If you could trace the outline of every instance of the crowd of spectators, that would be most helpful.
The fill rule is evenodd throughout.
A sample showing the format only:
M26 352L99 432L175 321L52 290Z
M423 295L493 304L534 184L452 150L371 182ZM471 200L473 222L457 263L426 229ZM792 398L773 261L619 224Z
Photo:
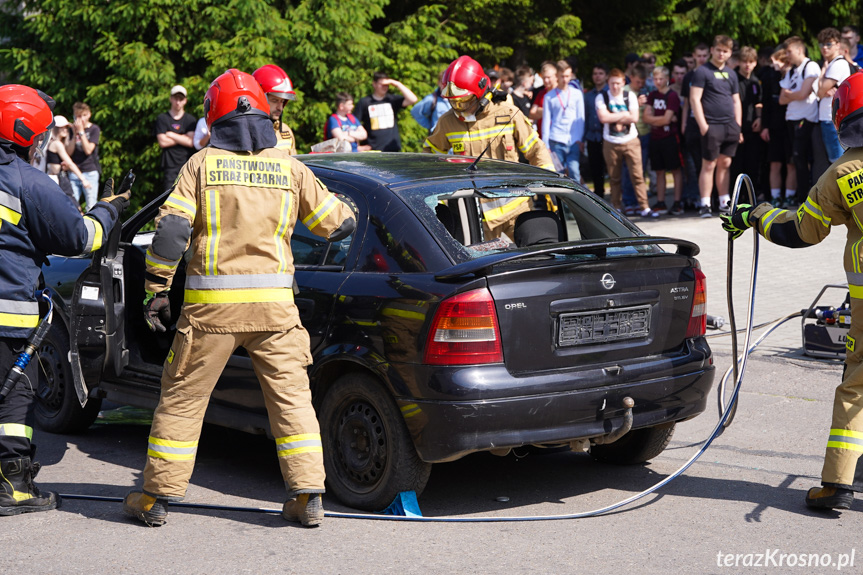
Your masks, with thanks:
M727 209L731 183L744 172L753 180L760 199L768 199L779 207L794 207L804 199L813 182L844 152L831 119L831 99L839 83L863 66L863 50L856 26L822 29L817 37L820 54L808 55L805 40L793 35L776 47L759 49L738 45L729 36L717 35L710 45L702 43L658 66L654 53L627 54L621 68L594 63L584 89L577 73L577 58L542 63L537 74L529 66L488 70L491 80L526 117L532 120L558 171L578 181L588 182L601 197L608 179L611 203L627 216L656 217L696 210L703 218ZM439 118L451 108L438 89L420 99L405 85L382 72L375 72L372 93L360 99L355 112L353 96L343 91L336 95L334 111L327 120L323 136L349 143L352 151L401 151L398 112L409 107L412 118L431 134ZM91 110L80 101L73 106L73 122L58 116L47 155L40 164L68 195L89 209L95 203L99 187L99 127L90 121ZM169 189L187 158L208 144L209 135L204 118L197 120L185 111L186 89L178 85L170 90L170 109L157 117L153 132L162 152L163 186ZM667 197L668 177L673 183L671 198ZM652 207L647 199L655 194Z

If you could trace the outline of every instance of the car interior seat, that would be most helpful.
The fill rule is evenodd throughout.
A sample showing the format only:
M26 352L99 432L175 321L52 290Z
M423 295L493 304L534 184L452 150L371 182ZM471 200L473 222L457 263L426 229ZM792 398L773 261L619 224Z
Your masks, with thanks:
M559 221L557 216L554 212L542 210L543 211L531 211L520 214L516 220L514 232L514 241L518 247L524 247L536 245L559 243Z

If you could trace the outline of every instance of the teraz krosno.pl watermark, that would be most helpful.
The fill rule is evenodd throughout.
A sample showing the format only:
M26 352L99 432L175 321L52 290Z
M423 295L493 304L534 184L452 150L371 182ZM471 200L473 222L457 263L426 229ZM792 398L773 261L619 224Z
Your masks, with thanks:
M824 568L831 567L838 571L848 567L854 567L856 550L852 549L850 553L823 554L813 553L785 553L778 549L768 549L763 552L751 553L717 553L717 566L734 568L745 567L763 568L768 567L811 568L820 567Z

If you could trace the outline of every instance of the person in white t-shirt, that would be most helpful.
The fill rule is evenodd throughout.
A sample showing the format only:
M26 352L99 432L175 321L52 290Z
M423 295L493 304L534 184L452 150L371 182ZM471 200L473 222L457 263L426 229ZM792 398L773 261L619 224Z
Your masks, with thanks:
M838 29L829 27L822 30L817 37L821 53L824 59L824 65L817 84L817 96L819 100L819 114L818 119L821 132L821 137L824 147L818 146L818 138L815 139L815 155L813 161L813 172L812 179L816 180L825 170L843 154L844 150L840 144L837 131L832 121L832 99L837 87L851 74L851 67L849 63L843 56L841 49L841 35Z
M610 179L611 198L612 204L619 212L622 208L622 168L625 161L628 168L639 206L637 213L640 217L657 218L658 213L650 209L647 198L647 193L642 168L641 147L635 124L639 119L638 97L632 92L624 93L625 75L620 69L613 69L608 76L608 92L604 92L596 97L595 104L598 118L603 125L603 152Z
M814 88L814 84L820 75L821 70L818 64L806 57L805 44L801 38L794 36L785 41L788 62L792 66L785 78L785 86L781 90L779 96L779 105L787 105L786 114L787 136L793 144L792 158L795 165L797 180L795 204L799 204L804 201L811 187L809 158L812 154L812 133L818 121L819 110Z

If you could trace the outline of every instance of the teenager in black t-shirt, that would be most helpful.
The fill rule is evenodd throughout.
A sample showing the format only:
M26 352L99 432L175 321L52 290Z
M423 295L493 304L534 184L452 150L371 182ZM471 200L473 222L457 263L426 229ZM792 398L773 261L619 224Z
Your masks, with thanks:
M694 72L690 88L690 103L695 121L702 137L702 168L699 177L701 204L700 217L711 217L711 195L715 177L715 181L719 196L720 211L725 211L730 200L729 168L741 138L742 111L736 72L724 66L732 54L733 42L728 36L720 35L715 37L711 52L711 60Z

